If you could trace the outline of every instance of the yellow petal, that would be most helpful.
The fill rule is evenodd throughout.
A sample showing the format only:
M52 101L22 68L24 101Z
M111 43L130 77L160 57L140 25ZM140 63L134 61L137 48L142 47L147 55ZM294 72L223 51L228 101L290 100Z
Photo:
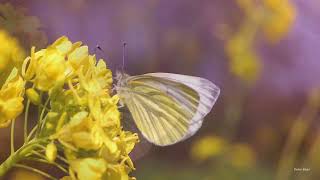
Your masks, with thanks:
M101 179L107 168L107 164L105 160L101 159L87 158L83 159L79 159L71 161L70 164L71 168L77 173L77 176L79 180L101 180Z
M89 65L84 61L88 58L88 47L86 46L82 46L78 48L77 48L72 52L68 55L68 60L72 66L74 70L80 69L78 68L82 65L87 66Z

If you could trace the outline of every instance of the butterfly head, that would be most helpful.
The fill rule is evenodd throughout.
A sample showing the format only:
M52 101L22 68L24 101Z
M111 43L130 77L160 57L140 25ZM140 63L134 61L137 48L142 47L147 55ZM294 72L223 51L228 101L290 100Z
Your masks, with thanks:
M129 75L121 71L116 71L116 77L115 75L116 82L117 82L115 87L117 92L119 92L122 88L127 86L127 80L129 76Z

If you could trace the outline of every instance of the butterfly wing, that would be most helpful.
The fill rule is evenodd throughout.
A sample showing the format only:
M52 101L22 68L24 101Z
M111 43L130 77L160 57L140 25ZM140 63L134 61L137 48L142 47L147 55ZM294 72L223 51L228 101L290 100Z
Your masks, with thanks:
M191 136L201 127L204 116L208 114L212 108L220 92L219 88L209 81L205 79L197 77L174 74L166 73L151 73L137 76L131 76L126 79L126 85L120 88L118 92L122 100L126 105L130 111L137 126L147 140L157 145L164 146L174 144Z

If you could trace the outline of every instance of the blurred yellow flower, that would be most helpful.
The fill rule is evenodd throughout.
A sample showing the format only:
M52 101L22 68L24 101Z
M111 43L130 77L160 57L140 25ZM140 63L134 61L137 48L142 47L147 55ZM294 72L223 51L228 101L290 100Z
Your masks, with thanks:
M8 78L0 90L0 128L5 127L6 127L10 124L11 120L14 120L23 110L23 103L24 85L25 83L18 73L18 71L15 67L11 72Z
M289 0L264 0L263 2L265 9L266 13L265 14L265 21L263 24L263 30L265 34L265 35L269 41L274 42L278 41L283 38L285 34L287 34L294 21L295 17L295 10L293 6L290 2Z
M288 32L294 21L295 17L295 9L290 0L264 0L260 1L250 0L236 0L239 6L245 13L245 19L249 19L256 18L257 21L250 22L255 23L260 26L268 41L272 42L276 42L282 39Z
M2 85L14 67L21 68L22 63L25 56L24 49L22 48L17 40L9 35L9 34L2 30L0 30L0 80L0 86Z
M223 154L228 147L228 143L222 138L217 136L206 136L197 141L192 145L191 152L191 157L196 161L204 161L211 158L218 156Z
M229 156L231 163L234 167L246 169L247 168L253 167L256 163L256 155L255 153L249 145L245 144L240 144L234 144L230 149L230 156Z
M252 46L252 39L251 35L246 32L239 32L239 33L235 35L230 39L228 41L226 44L226 49L227 53L229 56L230 60L229 64L231 73L243 80L249 83L254 82L258 79L261 71L261 63Z
M226 52L230 60L229 65L231 73L240 79L246 81L244 82L253 83L259 79L262 65L259 57L255 49L255 40L263 32L268 42L277 42L283 38L289 31L293 23L295 16L295 10L288 0L264 0L260 1L250 0L237 0L237 4L244 13L243 21L236 32L230 36L225 45Z

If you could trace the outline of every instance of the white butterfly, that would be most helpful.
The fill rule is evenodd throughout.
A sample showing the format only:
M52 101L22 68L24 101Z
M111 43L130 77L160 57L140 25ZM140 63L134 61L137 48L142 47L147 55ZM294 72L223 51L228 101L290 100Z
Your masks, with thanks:
M138 128L146 139L155 145L164 146L171 145L188 138L195 134L201 126L204 118L211 110L219 95L220 91L218 87L208 80L203 78L177 74L165 73L151 73L134 76L130 76L126 74L117 72L116 80L117 79L116 91L120 97L121 103L125 104L129 110Z

